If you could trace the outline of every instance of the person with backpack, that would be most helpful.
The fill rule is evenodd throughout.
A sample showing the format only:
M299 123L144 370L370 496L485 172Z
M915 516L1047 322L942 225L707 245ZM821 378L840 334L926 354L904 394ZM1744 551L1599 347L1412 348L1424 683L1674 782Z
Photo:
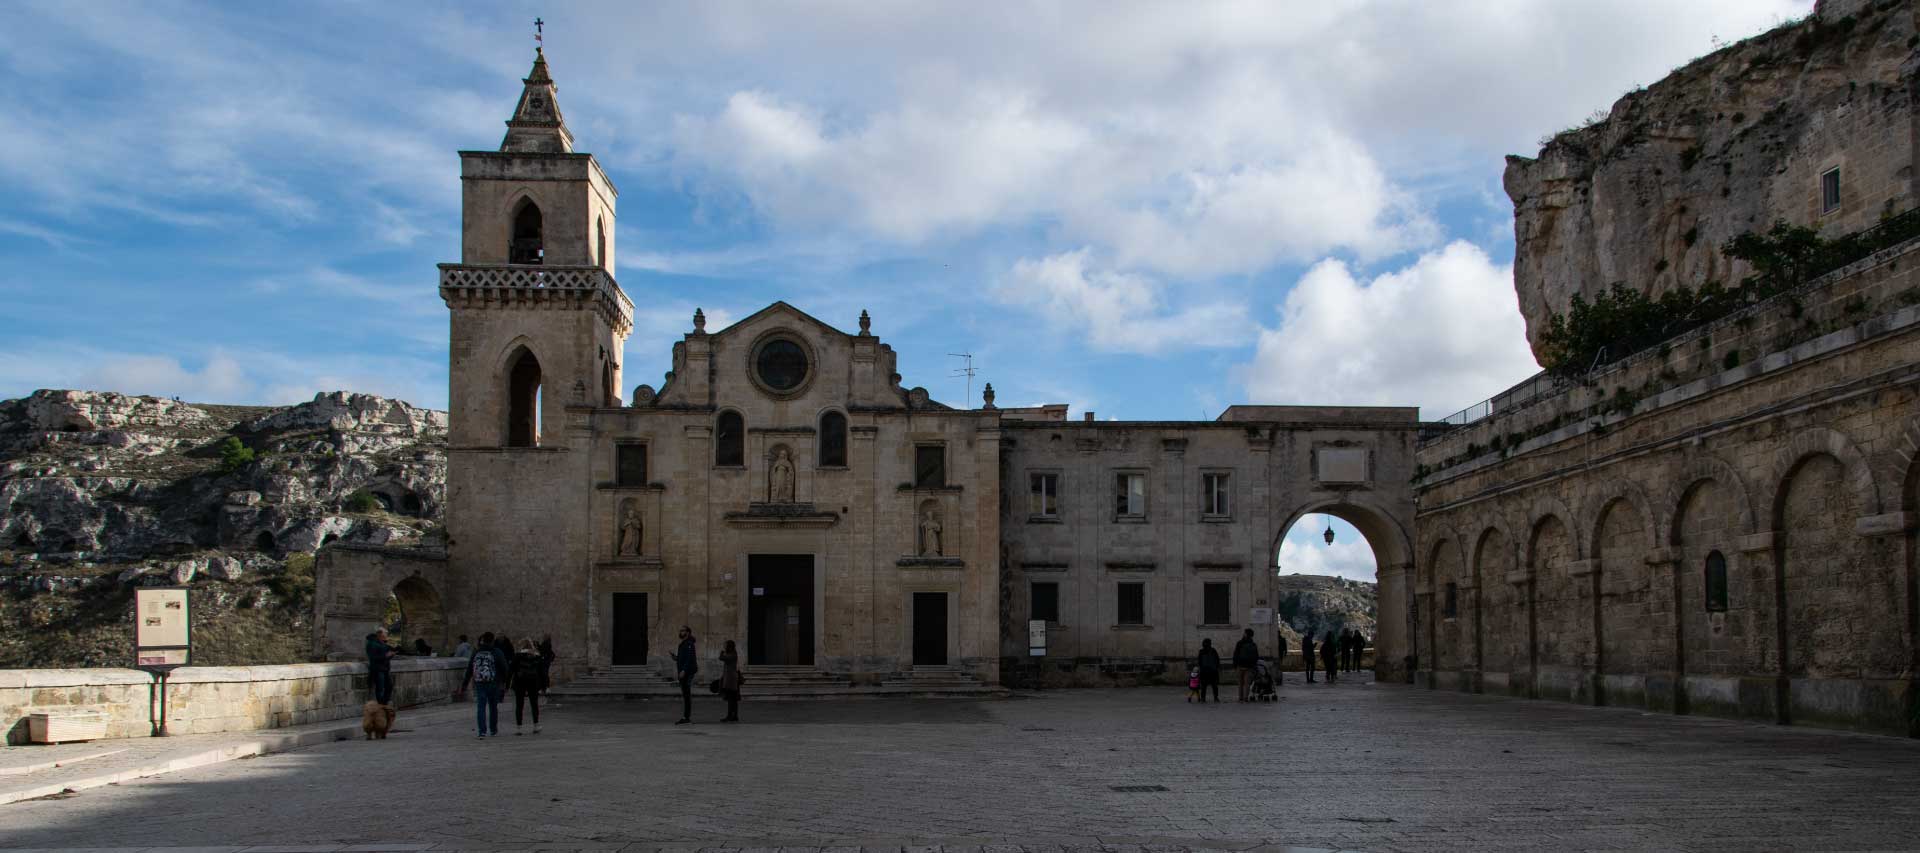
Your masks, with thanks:
M1237 669L1239 702L1248 702L1252 678L1259 661L1259 656L1253 630L1245 629L1243 636L1238 642L1233 652L1233 662Z
M674 657L677 677L683 700L683 715L675 724L691 724L691 700L693 680L698 670L697 655L695 639L690 627L684 625L679 631L680 642Z
M481 636L479 645L470 660L460 688L464 691L471 682L476 706L477 735L482 740L490 734L497 735L498 709L500 685L507 673L506 662L495 647L493 634L487 633Z
M539 708L539 693L542 688L543 672L544 667L540 656L530 640L522 639L518 652L513 657L510 664L509 684L515 699L515 734L520 736L523 723L523 711L530 702L534 734L540 733Z
M1207 690L1211 687L1214 700L1217 704L1220 700L1218 690L1221 661L1220 655L1212 645L1211 639L1203 639L1201 647L1197 655L1197 668L1199 673L1201 702L1205 703Z

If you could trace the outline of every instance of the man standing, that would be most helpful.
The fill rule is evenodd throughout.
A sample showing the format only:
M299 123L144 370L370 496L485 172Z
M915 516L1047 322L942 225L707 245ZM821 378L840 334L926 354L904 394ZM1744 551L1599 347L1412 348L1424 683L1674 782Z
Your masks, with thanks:
M1253 629L1245 629L1243 636L1236 645L1233 654L1233 660L1237 670L1239 702L1249 702L1249 689L1254 671L1258 664L1259 657Z
M471 682L475 699L478 737L483 739L491 734L497 735L499 692L507 674L506 659L494 648L494 636L489 632L481 635L479 648L474 650L460 686L463 692Z
M461 634L458 638L458 644L453 653L453 657L470 658L473 652L472 646L467 635Z
M1315 661L1315 650L1314 635L1310 629L1302 638L1302 654L1307 683L1314 683Z
M1277 647L1273 672L1274 683L1277 689L1284 681L1283 675L1285 659L1288 655L1288 644L1283 633L1276 632Z
M677 676L683 700L683 715L675 724L689 724L691 720L691 691L693 679L698 669L695 639L690 627L684 626L679 631L680 642L675 657Z
M1320 649L1321 658L1327 682L1331 683L1337 680L1338 655L1339 645L1334 631L1330 630L1324 634Z
M367 635L365 648L368 662L369 678L375 701L382 705L390 704L392 693L391 661L397 652L388 642L388 631L383 627Z

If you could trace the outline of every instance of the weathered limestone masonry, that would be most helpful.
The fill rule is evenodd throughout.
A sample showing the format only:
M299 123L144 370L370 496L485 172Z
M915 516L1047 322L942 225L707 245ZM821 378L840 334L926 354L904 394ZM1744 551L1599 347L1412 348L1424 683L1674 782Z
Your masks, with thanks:
M1552 312L1565 313L1575 293L1591 297L1618 282L1654 295L1711 281L1734 285L1748 272L1718 249L1741 232L1764 230L1776 217L1819 228L1828 236L1851 232L1915 205L1916 156L1920 156L1920 111L1916 111L1915 7L1911 0L1823 0L1809 19L1724 48L1616 101L1603 121L1555 136L1533 159L1510 156L1504 182L1516 214L1515 280L1535 351ZM1823 175L1834 172L1839 204L1828 206L1823 195Z
M167 689L167 728L173 734L196 734L281 728L359 716L369 696L366 664L326 663L245 667L184 667L171 673ZM126 668L0 670L0 724L4 726L8 746L29 742L29 714L89 710L108 714L108 738L147 737L159 710L149 674ZM466 667L464 658L398 658L393 662L394 704L402 708L445 701L458 686Z
M1415 634L1421 681L1431 686L1920 735L1920 580L1915 579L1916 521L1920 513L1920 241L1910 241L1598 371L1583 385L1558 386L1539 377L1498 398L1491 416L1430 436L1419 447ZM1841 208L1827 213L1784 202L1750 218L1740 202L1693 201L1695 215L1741 228L1778 217L1836 232L1877 219L1883 200L1842 194ZM1885 167L1905 175L1909 149L1864 154L1855 136L1804 135L1787 160L1821 163L1843 152L1863 174ZM1911 4L1856 3L1855 35L1880 45L1883 31L1911 34ZM1520 203L1520 269L1559 269L1563 246L1530 241L1526 204ZM1622 234L1592 244L1612 264L1645 250L1644 235ZM1780 119L1811 127L1859 110L1857 103L1824 103L1821 112ZM1691 65L1675 78L1708 77L1735 89L1764 65L1733 76ZM1523 304L1553 284L1517 274ZM1822 5L1829 27L1838 6Z
M1355 524L1375 550L1380 580L1380 613L1406 614L1406 579L1411 563L1411 475L1417 411L1409 408L1233 406L1215 422L1005 421L1004 458L1008 500L1002 503L1005 544L1003 677L1014 686L1056 686L1181 679L1204 638L1226 653L1250 626L1267 655L1273 652L1275 626L1249 624L1251 609L1276 607L1274 558L1291 524L1308 513L1328 513ZM1405 619L1382 619L1376 645L1382 676L1404 675ZM1025 630L1036 600L1057 602L1044 657L1030 657ZM1137 515L1116 504L1121 478L1135 473L1146 476L1145 505ZM1142 618L1131 623L1119 600L1126 586L1141 584Z
M902 383L895 354L863 312L846 332L781 302L711 333L696 309L661 388L641 384L621 400L621 348L632 328L633 306L612 276L615 191L589 154L573 153L544 58L537 58L499 152L463 152L463 262L441 266L440 291L452 315L446 550L334 545L318 561L317 651L357 657L361 637L384 619L388 593L398 596L410 628L554 638L562 682L591 669L601 684L659 689L682 624L694 629L709 660L732 638L751 664L826 672L825 683L860 688L926 669L927 681L1102 682L1116 675L1157 679L1211 636L1228 650L1255 608L1273 608L1273 561L1288 525L1309 511L1343 516L1365 532L1379 557L1383 608L1404 615L1412 551L1414 409L1233 407L1216 422L1067 423L1065 405L1002 411L987 386L980 408L951 408ZM1404 674L1405 620L1383 619L1376 643L1384 672ZM1026 621L1044 604L1053 634L1042 660L1028 656ZM1275 626L1255 625L1270 650Z

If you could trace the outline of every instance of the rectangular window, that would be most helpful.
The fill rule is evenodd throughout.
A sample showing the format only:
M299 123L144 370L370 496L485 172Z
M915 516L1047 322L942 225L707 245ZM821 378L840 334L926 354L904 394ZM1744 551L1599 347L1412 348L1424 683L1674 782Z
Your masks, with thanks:
M914 483L916 488L940 488L946 485L944 457L944 445L920 445L915 447L915 470Z
M1841 205L1840 184L1840 169L1836 167L1822 174L1821 179L1822 213L1835 211Z
M1145 608L1144 603L1145 583L1118 583L1118 602L1117 625L1145 625Z
M646 444L619 444L616 449L616 484L623 486L641 486L647 483L647 467Z
M1232 623L1231 612L1231 583L1220 582L1204 584L1204 614L1203 625L1227 625Z
M1229 473L1203 473L1202 509L1204 515L1222 517L1231 515L1229 492Z
M1721 552L1716 550L1709 554L1705 562L1705 607L1708 612L1724 612L1728 611L1729 597L1727 566L1726 561Z
M1058 485L1059 475L1055 473L1035 473L1030 475L1030 514L1039 517L1053 518L1058 516Z
M1117 516L1130 517L1143 517L1146 513L1146 476L1140 473L1121 473L1116 475L1115 512Z
M1059 607L1058 582L1036 582L1031 584L1031 597L1030 620L1044 620L1051 623L1059 623Z
M1456 618L1458 614L1458 588L1456 582L1448 582L1445 587L1442 617L1449 619Z

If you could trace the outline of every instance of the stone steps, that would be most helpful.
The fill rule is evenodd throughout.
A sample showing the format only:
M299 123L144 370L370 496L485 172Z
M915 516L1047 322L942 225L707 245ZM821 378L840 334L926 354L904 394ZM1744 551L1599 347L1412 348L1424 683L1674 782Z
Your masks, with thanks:
M1007 695L1005 688L981 683L969 674L952 668L918 668L913 671L887 674L879 683L856 684L847 676L828 673L809 667L751 666L746 669L746 695L756 701L818 699L908 697L988 698ZM678 683L651 667L614 667L597 669L569 683L550 689L554 697L576 699L621 700L679 699ZM695 696L714 696L705 686L716 676L704 670L696 678Z

